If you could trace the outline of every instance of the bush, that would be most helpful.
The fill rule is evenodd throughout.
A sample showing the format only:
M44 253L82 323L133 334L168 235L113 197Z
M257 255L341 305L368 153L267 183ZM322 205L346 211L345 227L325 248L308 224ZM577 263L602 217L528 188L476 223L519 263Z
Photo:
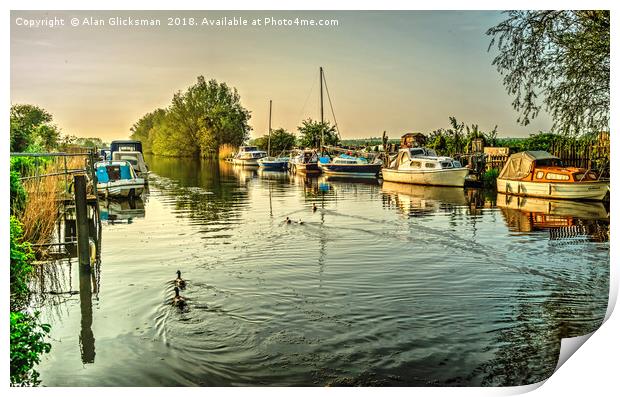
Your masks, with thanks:
M18 310L24 307L27 303L29 296L28 282L33 270L31 262L35 258L29 242L20 242L23 235L21 223L12 215L10 221L10 302L11 310Z
M40 362L40 354L47 353L51 350L51 345L43 340L50 333L50 326L47 324L40 324L38 320L38 314L32 315L22 312L10 312L10 386L35 386L39 384L39 373L32 368Z
M499 175L499 170L495 168L494 168L487 170L483 175L483 181L484 187L495 187L496 185L496 181Z
M26 201L27 195L25 190L19 178L19 174L14 171L10 171L10 204L11 214L18 212L22 210Z

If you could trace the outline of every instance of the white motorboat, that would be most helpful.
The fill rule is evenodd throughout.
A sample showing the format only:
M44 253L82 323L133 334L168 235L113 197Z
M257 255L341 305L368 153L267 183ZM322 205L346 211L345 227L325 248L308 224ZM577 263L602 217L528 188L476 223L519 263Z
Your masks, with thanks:
M446 186L464 186L465 179L470 170L462 166L460 162L449 157L438 156L433 150L419 147L414 148L406 148L400 149L396 157L390 163L389 167L383 168L382 171L383 180L391 182L397 182L423 185Z
M256 146L241 146L238 153L234 156L232 162L237 165L250 166L259 166L258 160L267 156L267 152L258 149Z

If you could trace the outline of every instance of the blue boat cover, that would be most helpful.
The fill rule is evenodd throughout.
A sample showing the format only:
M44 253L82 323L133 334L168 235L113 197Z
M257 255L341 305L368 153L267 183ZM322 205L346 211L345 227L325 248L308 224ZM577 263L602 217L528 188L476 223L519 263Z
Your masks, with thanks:
M120 179L130 179L132 178L131 173L129 167L131 166L127 165L121 165L120 168Z
M319 157L319 162L323 164L326 164L330 162L330 158L326 156L324 157Z
M107 172L107 170L105 166L97 167L96 174L98 182L102 183L106 183L109 182L109 178Z

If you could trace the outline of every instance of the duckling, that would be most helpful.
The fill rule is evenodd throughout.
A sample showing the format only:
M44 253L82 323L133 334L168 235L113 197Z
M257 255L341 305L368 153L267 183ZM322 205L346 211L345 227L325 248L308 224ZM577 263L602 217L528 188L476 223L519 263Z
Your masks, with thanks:
M172 305L177 307L181 308L185 307L186 303L185 298L179 295L179 288L177 287L174 288L175 294L175 295L172 301Z
M175 280L175 285L180 288L183 289L186 287L186 281L181 278L181 274L180 270L177 270L177 277Z
M305 223L300 219L299 218L298 224L302 225L303 224Z
M313 203L312 211L315 212L317 211L317 207L315 203Z
M288 224L290 224L292 221L288 218L290 217L286 217L285 223Z

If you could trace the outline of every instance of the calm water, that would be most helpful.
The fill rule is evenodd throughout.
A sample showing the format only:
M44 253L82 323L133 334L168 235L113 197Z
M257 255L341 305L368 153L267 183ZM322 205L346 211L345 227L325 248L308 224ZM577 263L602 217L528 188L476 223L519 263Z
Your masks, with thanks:
M153 172L148 195L138 203L103 203L102 261L92 281L87 277L80 279L75 261L61 266L59 290L83 290L81 294L50 295L42 309L45 319L52 324L52 350L38 367L44 386L294 385L518 385L540 381L551 375L557 361L561 338L592 332L600 325L607 308L609 269L608 213L602 204L552 203L542 200L517 200L475 190L421 187L371 181L338 181L240 169L224 163L160 158L147 158ZM189 299L189 310L182 311L170 306L176 269L180 269L189 286L181 293ZM282 222L287 216L295 221L290 225Z

